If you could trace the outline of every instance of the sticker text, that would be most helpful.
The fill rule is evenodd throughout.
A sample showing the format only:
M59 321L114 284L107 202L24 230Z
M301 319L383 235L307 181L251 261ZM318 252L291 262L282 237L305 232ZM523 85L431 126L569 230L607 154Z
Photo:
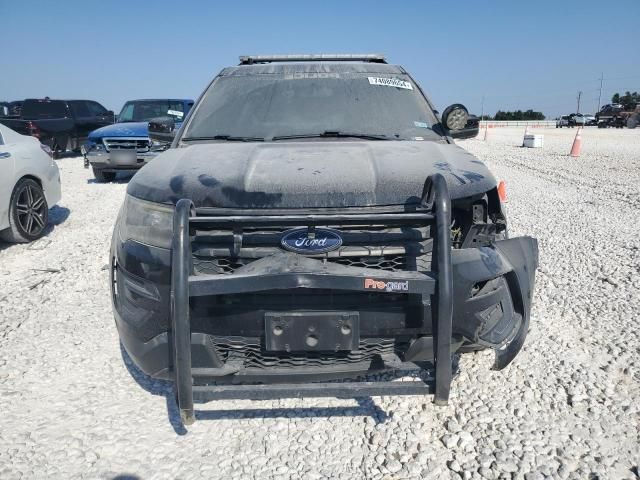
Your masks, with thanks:
M368 77L368 80L371 85L377 85L393 87L410 90L414 90L410 82L395 78Z
M367 289L382 290L390 292L401 291L408 291L409 287L409 281L399 282L390 281L386 282L369 278L365 278L364 283L364 288Z

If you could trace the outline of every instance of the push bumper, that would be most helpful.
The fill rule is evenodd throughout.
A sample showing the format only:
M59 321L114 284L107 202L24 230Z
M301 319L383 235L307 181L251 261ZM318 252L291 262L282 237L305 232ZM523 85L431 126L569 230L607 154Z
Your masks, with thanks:
M537 240L527 237L498 241L490 246L451 250L449 227L450 203L443 177L436 175L427 181L423 195L424 213L364 215L318 215L266 217L194 217L191 203L185 199L178 202L174 219L174 241L171 254L160 260L171 264L170 279L165 279L166 291L158 291L138 280L127 278L127 271L135 270L124 263L118 284L129 283L133 295L149 299L171 298L167 331L143 343L132 336L121 316L127 316L126 308L115 309L118 327L126 350L147 374L174 379L179 406L185 423L193 421L193 402L225 398L276 398L290 396L344 396L434 393L436 404L446 404L451 380L451 356L462 339L496 349L496 370L505 367L520 350L527 333L537 256ZM219 358L209 336L191 328L192 303L200 298L266 291L280 291L294 288L371 292L391 295L398 291L418 299L419 309L411 320L413 340L399 358L406 362L432 361L435 365L435 380L421 385L414 382L358 382L334 384L318 383L305 384L287 383L286 375L266 385L194 385L193 379L201 377L218 378L233 376L232 382L242 382L246 379L234 375L239 369L228 359ZM434 271L426 273L412 272L394 272L342 266L291 253L281 253L255 261L228 275L194 275L191 265L190 230L233 226L241 230L244 226L267 225L360 225L370 223L405 225L435 224L434 253ZM488 281L494 281L495 288L477 297L469 292ZM146 252L148 259L156 261L165 254ZM395 325L385 319L385 326L391 331ZM361 328L370 328L369 322L361 321ZM392 361L383 367L398 367ZM301 376L295 381L310 381Z

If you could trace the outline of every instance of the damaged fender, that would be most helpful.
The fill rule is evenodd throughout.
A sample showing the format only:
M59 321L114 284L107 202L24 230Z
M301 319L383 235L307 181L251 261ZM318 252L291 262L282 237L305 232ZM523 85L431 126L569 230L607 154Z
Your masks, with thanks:
M521 349L528 331L535 275L535 271L538 265L538 247L536 239L529 237L520 237L496 242L490 246L452 251L454 287L453 333L461 336L476 344L494 349L496 356L493 369L499 370L507 366ZM470 292L492 280L493 290L474 296Z

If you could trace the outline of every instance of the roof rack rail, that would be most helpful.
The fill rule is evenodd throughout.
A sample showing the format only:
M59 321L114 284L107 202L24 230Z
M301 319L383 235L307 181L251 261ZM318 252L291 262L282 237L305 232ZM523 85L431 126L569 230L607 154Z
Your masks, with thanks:
M331 61L331 62L338 61L357 61L375 63L387 63L383 54L378 54L295 54L293 55L245 55L239 57L240 65L248 65L265 63L284 62Z

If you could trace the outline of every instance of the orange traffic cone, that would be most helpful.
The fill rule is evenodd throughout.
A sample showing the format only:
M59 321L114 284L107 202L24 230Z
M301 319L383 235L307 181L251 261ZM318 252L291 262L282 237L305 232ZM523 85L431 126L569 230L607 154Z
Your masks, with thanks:
M507 201L506 186L506 182L505 184L504 180L500 180L498 184L497 191L500 201L503 203Z
M579 157L581 148L581 127L578 127L578 129L570 152L570 156L573 157Z

